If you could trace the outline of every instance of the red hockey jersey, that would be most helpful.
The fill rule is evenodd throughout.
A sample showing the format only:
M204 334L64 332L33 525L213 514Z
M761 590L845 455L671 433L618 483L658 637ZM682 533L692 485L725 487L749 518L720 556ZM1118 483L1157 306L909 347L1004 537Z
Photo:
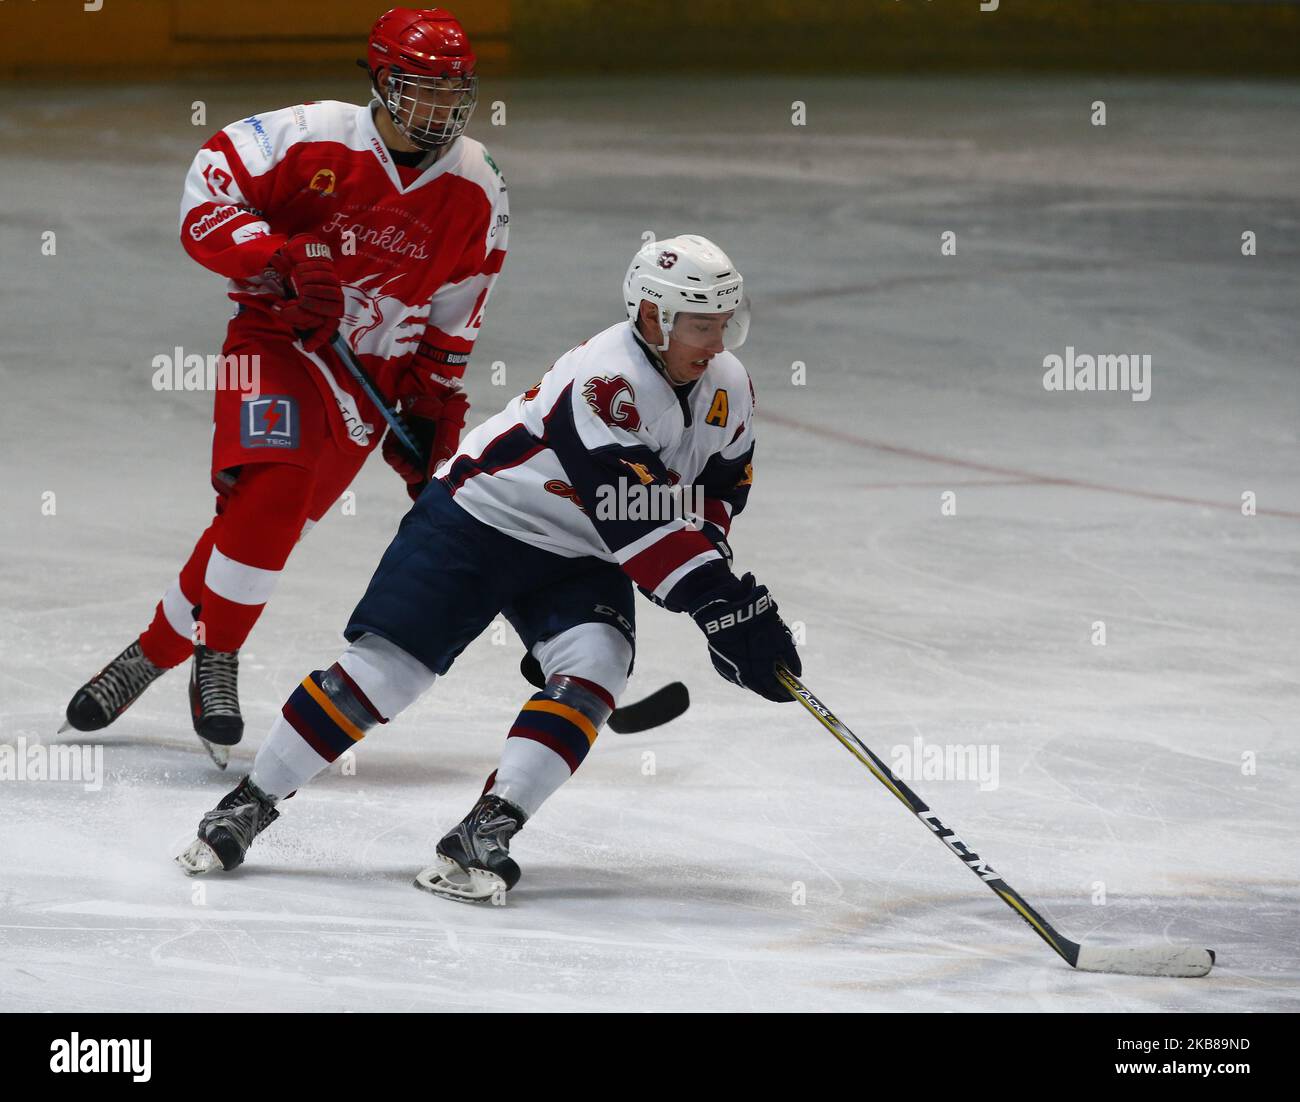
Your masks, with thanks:
M482 144L463 135L430 166L414 169L398 168L374 125L370 107L326 100L253 116L225 127L200 148L187 177L180 212L180 237L187 252L202 265L228 278L230 297L245 307L237 325L285 334L267 308L278 288L267 269L270 256L293 234L312 234L330 245L346 298L342 332L387 399L440 387L441 380L459 378L480 328L484 305L505 257L509 220L506 184ZM306 357L328 403L360 410L365 421L379 420L350 377L326 354ZM407 370L418 348L427 380Z

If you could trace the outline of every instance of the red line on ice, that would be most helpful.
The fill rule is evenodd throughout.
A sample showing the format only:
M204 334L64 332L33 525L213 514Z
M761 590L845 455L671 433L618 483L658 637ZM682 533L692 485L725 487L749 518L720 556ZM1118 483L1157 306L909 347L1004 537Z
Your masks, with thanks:
M1032 484L1055 485L1157 501L1238 512L1240 504L1130 488L1065 477L1050 476L1013 468L989 464L871 440L822 425L813 425L764 410L759 415L762 421L865 449L878 451L926 462L985 472ZM1257 515L1300 519L1300 512L1279 509L1257 508Z

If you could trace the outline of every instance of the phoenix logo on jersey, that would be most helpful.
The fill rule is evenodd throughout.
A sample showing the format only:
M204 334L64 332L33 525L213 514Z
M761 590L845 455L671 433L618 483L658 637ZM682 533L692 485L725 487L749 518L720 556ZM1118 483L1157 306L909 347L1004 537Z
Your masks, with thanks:
M347 333L349 343L358 354L380 354L384 348L412 339L401 335L420 322L421 308L408 306L395 292L405 273L390 276L378 275L363 278L354 283L342 283L345 304L342 329Z
M329 195L334 192L337 181L336 173L332 170L327 168L322 168L314 174L308 186L310 190L316 191L323 195Z
M593 411L604 423L634 432L641 427L641 417L634 403L635 395L633 388L620 374L612 377L590 378L583 387L583 395Z

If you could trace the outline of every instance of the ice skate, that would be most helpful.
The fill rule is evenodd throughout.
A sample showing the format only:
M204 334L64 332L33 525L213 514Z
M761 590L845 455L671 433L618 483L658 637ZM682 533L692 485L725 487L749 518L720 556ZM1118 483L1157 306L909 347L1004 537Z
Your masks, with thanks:
M138 638L78 690L67 706L65 723L60 727L60 733L71 728L85 732L103 729L112 723L166 670L153 664L144 654Z
M254 838L280 816L275 807L276 800L262 792L246 777L200 820L197 839L176 860L188 875L200 875L220 869L228 872L242 864Z
M437 844L437 862L418 874L414 882L417 887L441 896L467 902L483 901L511 889L520 880L521 870L509 854L509 842L527 820L526 813L497 796L484 795L462 822Z
M225 769L228 763L230 747L239 743L242 738L243 722L238 699L238 652L219 652L201 645L195 647L189 690L192 717L194 728L209 755L220 768Z

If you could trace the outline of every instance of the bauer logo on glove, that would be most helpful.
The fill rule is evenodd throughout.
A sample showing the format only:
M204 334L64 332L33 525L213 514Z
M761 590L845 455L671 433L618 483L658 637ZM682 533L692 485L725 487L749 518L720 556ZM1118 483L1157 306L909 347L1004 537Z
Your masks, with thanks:
M770 608L775 612L775 602L765 590L758 599L746 607L730 611L720 617L706 622L703 626L706 635L711 635L723 630L734 627L765 612Z

